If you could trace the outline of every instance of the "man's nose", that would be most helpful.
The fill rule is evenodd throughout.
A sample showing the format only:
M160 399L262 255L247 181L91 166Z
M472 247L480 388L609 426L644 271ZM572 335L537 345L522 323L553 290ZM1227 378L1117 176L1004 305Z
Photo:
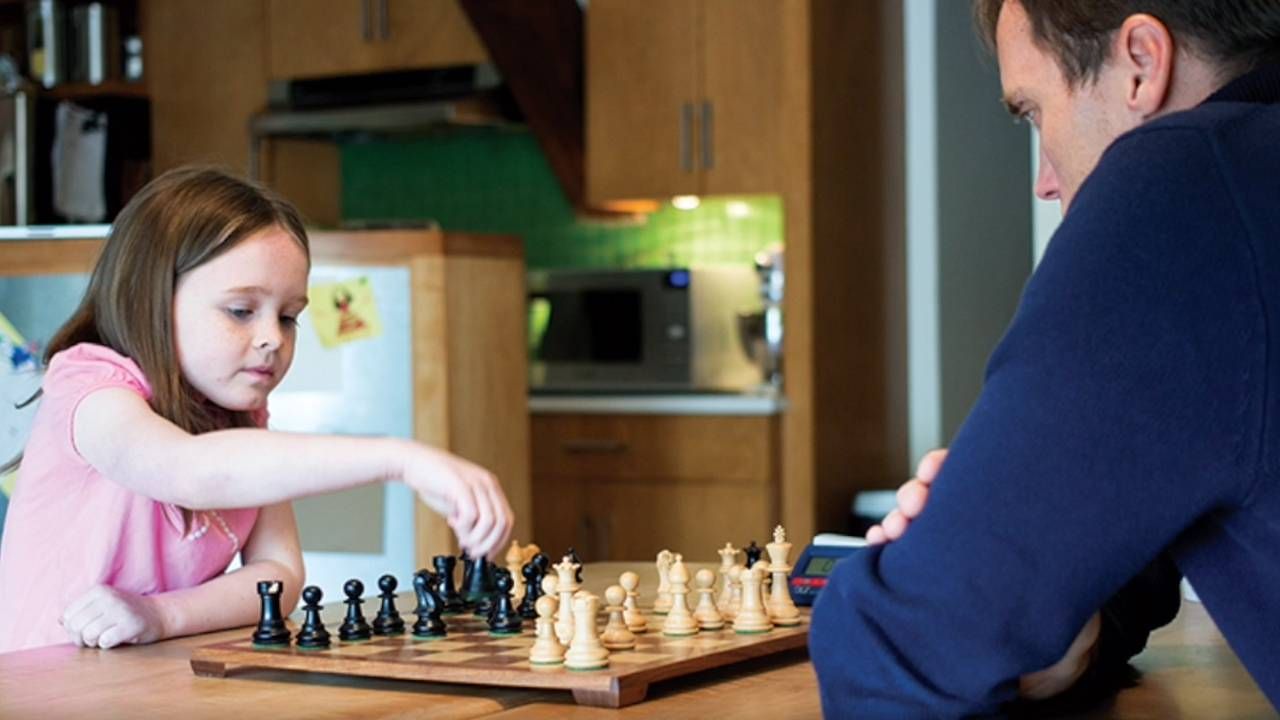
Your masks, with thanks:
M1034 188L1035 195L1039 198L1046 201L1060 199L1060 190L1059 179L1053 166L1041 145L1039 153L1038 163L1039 167Z

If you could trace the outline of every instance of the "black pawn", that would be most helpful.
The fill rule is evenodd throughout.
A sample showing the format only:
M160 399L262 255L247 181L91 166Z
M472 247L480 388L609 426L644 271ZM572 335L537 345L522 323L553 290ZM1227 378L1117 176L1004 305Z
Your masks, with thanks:
M749 568L761 559L763 549L758 546L756 542L753 539L745 550L746 560L746 567Z
M468 558L468 562L471 566L463 592L463 598L466 603L474 608L476 616L487 617L491 611L493 606L492 595L494 591L493 578L491 565L484 557L474 559Z
M515 634L521 632L523 621L521 615L515 610L511 592L514 586L514 581L509 571L504 568L497 568L494 573L496 590L494 606L489 618L489 627L491 632L497 634Z
M290 640L290 632L286 627L282 616L280 602L283 586L282 582L277 580L257 582L257 588L261 601L260 619L257 628L252 637L252 643L259 645L287 645Z
M580 587L583 582L582 573L582 566L583 564L581 559L573 547L569 547L566 555L570 558L571 562L579 565L575 571L575 581Z
M437 580L437 591L443 602L443 611L448 614L461 612L464 608L464 603L455 585L454 574L457 560L452 556L438 555L433 558L433 563Z
M442 608L443 603L438 593L438 586L439 580L428 571L422 570L414 576L414 588L418 603L415 612L418 619L411 630L416 637L439 637L446 635L446 625L441 619Z
M304 602L304 620L296 640L298 646L302 648L326 648L330 646L330 636L320 618L321 602L323 594L320 588L316 586L308 586L303 590L302 595Z
M378 584L381 591L381 606L373 624L373 633L382 636L398 635L405 633L405 623L401 617L395 605L395 593L398 583L394 576L388 574L381 577Z
M549 566L549 558L543 553L537 553L530 561L523 566L521 573L525 581L525 594L518 610L522 617L528 619L536 619L537 615L536 608L536 602L543 594L541 584Z
M372 635L371 629L364 617L362 611L363 600L361 599L364 589L363 583L353 578L344 585L344 593L346 597L347 611L345 620L339 629L339 639L344 641L368 640Z

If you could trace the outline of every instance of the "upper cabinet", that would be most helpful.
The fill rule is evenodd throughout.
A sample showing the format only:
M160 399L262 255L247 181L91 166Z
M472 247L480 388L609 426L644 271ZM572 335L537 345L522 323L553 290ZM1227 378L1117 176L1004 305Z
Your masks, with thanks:
M595 203L683 194L740 194L781 191L781 118L785 101L785 47L780 29L788 19L784 0L650 0L641 4L630 0L592 0L587 11L587 118L586 152L588 197Z
M268 13L270 74L272 78L302 78L481 63L487 61L487 53L456 0L268 0Z

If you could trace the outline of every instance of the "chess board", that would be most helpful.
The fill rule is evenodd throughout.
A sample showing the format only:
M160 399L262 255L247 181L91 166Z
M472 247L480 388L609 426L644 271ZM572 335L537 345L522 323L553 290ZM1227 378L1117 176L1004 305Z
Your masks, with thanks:
M752 635L737 634L729 627L680 638L663 636L660 630L662 618L646 611L650 631L637 635L636 649L611 651L608 668L580 672L559 666L531 665L527 656L535 639L530 619L520 635L496 636L490 633L485 619L468 614L447 616L448 636L436 639L418 639L410 633L352 643L339 642L335 632L330 649L304 650L292 645L268 648L253 645L248 638L203 646L195 649L190 663L196 675L221 677L237 669L268 668L445 683L570 690L578 704L615 708L643 701L650 683L806 646L809 626L809 609L802 609L801 625Z

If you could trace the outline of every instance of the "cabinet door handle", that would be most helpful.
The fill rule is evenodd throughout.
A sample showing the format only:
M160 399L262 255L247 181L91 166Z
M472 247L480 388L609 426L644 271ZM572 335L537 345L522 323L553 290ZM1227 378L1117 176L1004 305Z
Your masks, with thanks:
M693 172L692 126L694 110L692 103L688 102L682 104L680 120L679 145L680 165L683 172Z
M714 152L713 148L714 136L714 116L712 102L704 100L702 104L702 115L700 127L701 131L701 144L702 166L703 170L711 170L714 166Z
M389 7L388 0L379 0L379 31L380 39L384 41L389 40L390 36Z
M371 42L373 39L372 16L372 0L360 0L361 8L361 33L362 39L366 42Z
M569 454L619 454L627 451L628 447L627 443L615 440L580 439L566 441L562 443L563 450Z

